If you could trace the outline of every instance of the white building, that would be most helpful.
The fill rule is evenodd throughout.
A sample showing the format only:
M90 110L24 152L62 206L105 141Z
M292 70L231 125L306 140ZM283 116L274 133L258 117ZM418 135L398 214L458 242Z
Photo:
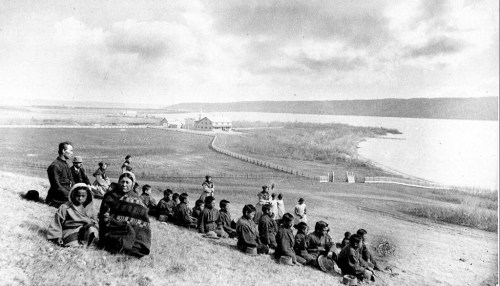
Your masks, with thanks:
M221 116L206 116L194 122L194 128L195 130L206 131L215 131L213 130L229 131L232 127L232 121L229 119L225 117Z

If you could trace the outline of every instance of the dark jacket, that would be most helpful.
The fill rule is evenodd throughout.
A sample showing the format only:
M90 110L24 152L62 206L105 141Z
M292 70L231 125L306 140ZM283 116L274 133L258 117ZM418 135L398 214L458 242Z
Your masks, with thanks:
M358 276L362 275L366 269L362 265L362 260L358 251L349 245L348 245L342 249L338 256L337 263L341 270L343 275L348 274Z
M258 227L260 238L261 243L268 245L275 246L276 246L276 234L278 230L277 224L276 223L269 215L265 214L263 214L260 219Z
M222 227L225 232L231 235L236 233L236 231L232 226L234 223L231 218L231 214L226 211L221 209L219 212L220 218L220 222Z
M205 207L202 212L199 219L198 220L198 229L200 233L206 233L213 230L220 229L220 215L218 210L214 208L210 209L206 207Z
M242 251L246 251L247 247L256 247L261 243L259 243L257 227L253 221L248 219L242 216L238 221L236 226L237 238L238 239L237 244L237 248Z
M63 204L69 201L68 197L71 187L74 183L70 168L66 162L58 157L57 159L53 161L51 165L48 167L47 172L50 185L46 199L46 203L51 206L58 207Z
M86 174L85 169L82 167L77 170L74 165L71 168L70 166L71 173L75 184L78 183L84 183L88 185L90 185L90 181L87 175Z
M294 248L294 239L293 232L291 228L288 228L280 227L276 235L276 238L277 246L275 254L276 258L278 258L282 256L290 256L295 262L295 254L293 250Z
M187 207L186 203L181 202L175 209L174 214L174 222L176 225L185 226L190 226L193 222L193 221L191 217L191 212L189 208Z

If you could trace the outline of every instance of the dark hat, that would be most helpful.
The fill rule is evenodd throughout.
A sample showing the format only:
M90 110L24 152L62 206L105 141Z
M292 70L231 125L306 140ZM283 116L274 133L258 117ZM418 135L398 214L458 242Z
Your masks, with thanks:
M301 198L297 201L300 202L304 202L304 200L305 199Z
M131 158L133 156L129 155L128 155L124 158L127 160Z
M30 190L26 193L25 198L26 200L31 201L39 202L40 200L39 196L39 192L35 190Z
M98 163L98 164L101 168L104 164L109 165L105 162L102 161Z
M75 156L73 160L73 163L83 163L82 158L81 156Z

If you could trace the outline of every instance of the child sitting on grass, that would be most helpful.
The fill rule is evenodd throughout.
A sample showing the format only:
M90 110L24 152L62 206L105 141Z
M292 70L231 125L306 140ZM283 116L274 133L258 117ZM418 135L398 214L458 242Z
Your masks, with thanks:
M72 247L83 245L89 246L94 240L98 238L97 217L97 213L94 209L93 202L93 197L91 192L89 186L84 183L78 183L73 186L69 193L69 201L59 207L54 216L54 220L50 224L47 233L47 238L58 245Z
M361 241L360 246L357 251L360 253L362 259L366 262L369 267L375 270L380 270L373 256L366 245L367 237L367 231L363 229L359 229L356 234L361 237Z
M244 206L243 211L243 215L238 221L236 225L237 240L237 247L240 251L245 252L252 252L249 250L255 249L258 254L269 254L269 248L265 245L261 244L259 240L257 228L253 220L255 215L255 207L249 204Z
M363 281L364 279L368 280L372 280L373 271L363 266L363 262L360 254L357 250L360 248L360 244L362 240L359 235L356 234L351 236L349 240L349 244L343 248L339 254L337 261L338 265L341 270L343 275L347 275L347 274L356 276L359 280Z
M345 232L344 235L344 237L341 243L341 248L344 248L348 243L349 245L349 241L351 234L350 232Z
M142 193L140 196L141 199L146 206L149 210L148 214L152 216L156 216L156 201L150 196L151 192L151 186L147 184L145 184L142 188Z
M173 191L169 189L168 189L164 191L164 198L162 198L159 202L157 206L158 215L158 219L161 221L165 221L165 223L168 219L168 218L173 216L172 199Z
M195 207L193 207L192 212L192 216L197 219L199 220L201 213L203 209L204 201L200 199L198 199L195 203Z
M258 227L260 238L261 243L267 246L272 249L275 249L277 245L276 242L276 234L278 230L278 227L276 223L272 218L273 215L272 210L272 205L268 204L262 206L262 215L260 219Z
M295 253L297 256L297 261L304 265L307 264L311 264L314 259L307 251L306 240L307 235L308 231L308 226L305 222L301 222L293 227L297 228L297 232L294 239L294 249Z
M279 259L279 258L283 256L292 258L292 264L298 264L298 260L294 251L294 239L293 232L291 228L293 224L293 216L289 213L285 213L282 218L282 222L278 231L276 237L277 246L275 254L275 258Z
M222 199L219 204L220 208L220 212L219 210L221 225L224 231L228 234L230 238L234 238L236 237L235 222L232 220L230 212L230 202L226 200Z
M220 237L227 237L227 234L222 230L219 211L215 207L215 198L211 196L207 196L205 199L205 207L202 212L198 221L198 229L199 233L205 234L210 231L214 232Z
M193 218L191 215L191 211L188 206L189 203L188 198L188 194L186 193L182 193L179 197L180 202L176 207L174 212L174 216L175 224L181 226L189 228L196 228L197 224L197 219Z

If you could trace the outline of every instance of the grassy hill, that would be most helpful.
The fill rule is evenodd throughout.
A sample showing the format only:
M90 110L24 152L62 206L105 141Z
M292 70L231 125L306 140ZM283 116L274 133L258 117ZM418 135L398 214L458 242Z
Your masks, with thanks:
M182 103L169 106L169 109L211 112L259 112L282 113L317 114L334 115L372 116L393 117L420 118L447 119L498 120L498 97L482 97L480 98L424 98L400 99L352 100L312 101L256 101L221 103Z

